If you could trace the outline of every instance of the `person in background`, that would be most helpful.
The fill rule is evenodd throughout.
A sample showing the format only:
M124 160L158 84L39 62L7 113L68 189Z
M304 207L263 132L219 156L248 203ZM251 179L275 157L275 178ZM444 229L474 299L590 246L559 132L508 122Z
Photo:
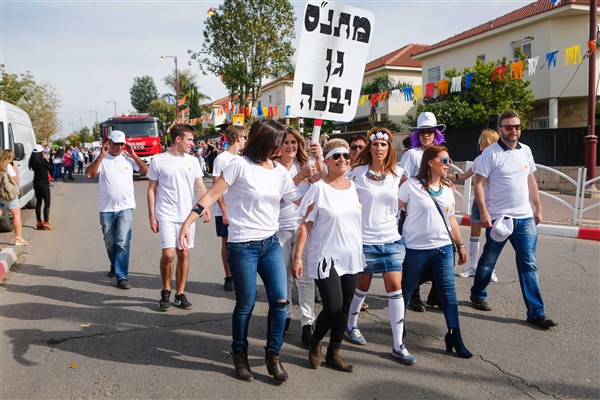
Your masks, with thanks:
M9 200L0 197L0 213L5 205L12 217L12 221L13 225L15 238L14 243L15 246L24 246L28 245L28 242L22 238L22 227L21 208L18 195L15 199ZM15 153L12 149L5 149L0 152L0 175L6 175L9 177L18 185L19 182L18 169L14 163Z
M60 148L56 150L56 151L52 157L52 161L54 169L53 170L53 175L52 177L54 181L57 181L62 178L62 174L63 160L64 151Z
M213 207L213 212L217 236L221 238L221 258L225 275L223 287L224 291L234 291L234 286L233 281L227 259L227 253L226 248L228 233L228 229L227 206L225 201L226 191L217 201ZM217 156L213 164L212 180L214 185L221 176L223 170L238 154L245 146L246 142L246 135L245 128L241 126L231 125L225 129L226 139L229 145L227 150Z
M110 134L108 139L103 145L99 154L86 169L85 174L86 178L92 179L99 175L98 187L99 191L99 207L100 221L105 245L110 263L109 277L116 277L117 287L121 289L129 289L131 286L128 279L130 248L133 220L133 211L136 207L133 180L133 170L138 171L142 175L146 175L148 168L146 164L139 158L130 144L126 143L124 131L113 130Z
M84 156L83 152L78 148L77 148L73 150L76 152L77 152L77 164L78 168L77 173L79 174L83 174Z
M438 124L435 115L430 112L423 112L419 114L417 121L417 126L412 128L414 130L410 137L411 145L410 149L403 155L400 161L400 165L404 171L404 176L402 182L418 174L421 166L421 160L426 149L433 145L440 145L446 141L443 133L446 128L446 124ZM408 308L417 312L425 312L426 308L420 297L420 288L417 287L414 292L410 300ZM439 304L439 300L434 282L432 284L427 302L431 305ZM400 216L398 229L401 235L406 214L403 210ZM429 280L426 272L424 281Z
M458 306L454 278L454 243L458 249L459 265L464 264L468 258L454 213L455 201L452 191L445 179L452 161L446 147L433 145L424 150L420 170L417 176L406 180L399 190L399 206L406 206L407 215L402 236L406 250L402 283L402 289L405 296L405 304L409 302L413 291L418 287L422 280L425 271L429 270L432 279L439 291L441 308L444 314L448 331L445 337L446 351L451 353L454 348L460 358L469 358L473 355L465 346L462 340L459 321Z
M147 174L149 181L147 193L149 220L152 232L159 233L161 249L160 270L162 287L159 303L160 310L166 311L170 308L171 284L175 255L177 259L175 271L176 283L176 292L174 298L174 304L178 307L185 310L192 308L192 303L188 301L185 291L189 267L189 249L194 247L195 225L190 225L188 241L185 249L178 241L180 229L189 212L190 207L195 205L194 188L199 198L206 193L206 188L203 182L203 175L197 158L189 154L197 131L193 126L185 124L174 124L170 132L171 145L168 152L157 155L152 159ZM206 212L204 220L205 223L210 221L210 213Z
M257 273L263 281L269 304L267 320L267 342L265 348L265 361L269 374L278 382L288 381L288 375L280 360L286 314L287 294L286 275L282 249L276 234L278 225L281 202L299 201L300 195L287 170L271 159L280 152L286 129L277 122L266 119L255 120L251 127L243 156L235 158L222 170L222 175L194 207L182 226L179 240L185 250L190 236L190 225L199 218L228 190L227 196L230 200L227 210L229 224L228 231L227 256L235 287L236 301L232 317L232 347L233 362L237 377L242 380L251 381L255 379L248 362L248 328L257 296Z
M62 177L63 182L65 182L67 178L69 180L74 180L73 175L72 177L73 171L73 158L69 149L63 152L63 169L64 169Z
M350 165L351 167L355 165L358 154L366 147L367 143L367 136L360 134L356 134L350 138L349 142L350 156Z
M295 279L300 279L304 273L316 281L323 303L323 308L317 318L314 331L310 339L308 359L311 367L315 369L320 367L322 356L321 343L326 334L330 331L330 339L325 359L326 364L345 372L353 372L355 368L341 357L340 350L348 318L348 314L356 286L357 274L364 270L365 260L362 250L361 225L361 207L354 183L346 177L350 162L349 147L344 139L332 139L323 146L327 175L312 185L302 200L300 207L303 217L294 254L293 271ZM303 266L302 255L306 244L307 264Z
M51 201L49 179L48 180L49 174L53 172L53 165L48 161L48 156L44 151L43 146L38 144L34 146L31 157L30 156L28 168L34 172L33 184L36 200L35 212L37 221L36 228L38 230L51 230L53 229L49 222L49 214ZM43 216L43 220L42 217L42 202L44 203Z
M402 153L401 151L400 157L404 156L404 155L411 147L411 138L412 137L408 136L404 138L402 142L403 148Z
M479 209L474 198L471 211L470 220L470 229L471 229L469 245L469 262L457 276L464 278L475 276L479 252L479 245L481 230L481 223ZM486 129L481 134L478 142L480 153L490 145L496 143L499 139L499 135L494 129ZM473 162L470 168L461 175L457 171L454 175L456 181L468 179L474 175L474 171L481 157L479 155ZM491 277L491 282L497 282L498 280L494 270Z
M481 256L478 262L470 299L474 308L485 311L491 310L487 296L487 287L499 256L506 242L510 242L516 254L516 263L522 294L527 310L527 322L543 329L549 329L559 324L546 316L539 284L539 278L536 264L537 230L536 225L542 221L542 210L537 183L534 174L536 168L530 147L519 142L521 135L521 122L519 114L513 109L502 114L499 118L500 140L484 150L475 169L475 197L480 213L481 223L486 229L486 242Z
M369 140L365 151L359 154L356 164L348 174L349 179L354 182L362 208L362 248L367 265L364 271L359 273L356 288L350 309L345 335L351 343L362 345L366 344L366 340L358 328L358 317L361 306L369 290L373 274L382 273L388 300L390 322L393 340L392 355L400 360L401 364L410 365L416 364L416 360L408 351L402 340L405 309L402 293L402 266L404 259L405 249L397 228L398 200L398 191L403 173L401 167L395 165L395 153L392 142L392 133L386 128L373 127L368 133Z

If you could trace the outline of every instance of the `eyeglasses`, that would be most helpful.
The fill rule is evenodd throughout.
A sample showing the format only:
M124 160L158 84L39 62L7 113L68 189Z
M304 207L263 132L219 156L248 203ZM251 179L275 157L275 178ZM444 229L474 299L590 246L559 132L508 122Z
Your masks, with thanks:
M354 151L357 150L361 150L366 146L362 145L352 145L351 144L350 149Z
M428 128L424 129L420 129L419 131L419 135L430 135L435 133L435 130L433 129Z
M336 153L331 156L332 159L336 161L342 156L343 156L345 160L350 160L350 154L348 153Z
M506 124L508 125L502 125L502 129L503 127L505 130L510 132L511 131L514 129L517 131L519 131L522 129L522 125L512 125Z
M452 165L453 161L451 158L445 157L443 157L439 160L441 161L443 165Z

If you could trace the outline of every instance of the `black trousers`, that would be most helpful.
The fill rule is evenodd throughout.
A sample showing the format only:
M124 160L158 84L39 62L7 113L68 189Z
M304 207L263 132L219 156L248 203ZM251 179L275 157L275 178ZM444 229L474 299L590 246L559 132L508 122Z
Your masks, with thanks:
M349 310L355 291L357 278L357 274L347 274L340 277L337 273L334 267L331 267L328 278L315 280L321 296L323 308L319 314L316 321L315 330L313 334L314 339L318 341L322 340L329 330L331 331L328 349L332 350L340 348L344 335L348 318Z
M36 208L35 206L36 213L36 217L37 221L42 221L41 215L42 201L44 202L44 211L43 209L44 217L44 221L49 222L50 198L50 189L48 181L34 181L34 189L36 200Z

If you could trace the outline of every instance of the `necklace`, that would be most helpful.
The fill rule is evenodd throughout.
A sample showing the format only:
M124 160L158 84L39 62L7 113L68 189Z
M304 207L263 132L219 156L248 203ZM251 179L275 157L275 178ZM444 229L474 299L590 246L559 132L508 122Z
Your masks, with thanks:
M374 172L370 169L368 169L365 175L366 175L367 178L373 181L377 181L377 182L385 180L387 175L386 174L385 172L380 174Z
M434 190L430 187L429 186L428 191L432 196L436 197L440 196L443 192L444 190L444 186L440 184L440 186L438 190L436 191Z

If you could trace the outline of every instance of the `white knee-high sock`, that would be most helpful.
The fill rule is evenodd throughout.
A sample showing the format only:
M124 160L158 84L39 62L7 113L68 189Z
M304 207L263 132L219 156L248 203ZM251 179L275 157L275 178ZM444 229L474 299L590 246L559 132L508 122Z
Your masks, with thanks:
M389 308L389 315L393 338L393 345L395 350L399 351L402 344L402 339L404 328L405 307L402 293L402 289L397 291L387 293Z
M480 238L478 237L470 237L469 248L469 266L473 268L474 270L477 266L478 258L479 253L480 243L479 244Z
M348 319L347 326L348 329L351 329L357 326L357 322L359 313L363 303L364 303L366 295L368 294L368 291L365 292L355 288L355 292L350 306Z

